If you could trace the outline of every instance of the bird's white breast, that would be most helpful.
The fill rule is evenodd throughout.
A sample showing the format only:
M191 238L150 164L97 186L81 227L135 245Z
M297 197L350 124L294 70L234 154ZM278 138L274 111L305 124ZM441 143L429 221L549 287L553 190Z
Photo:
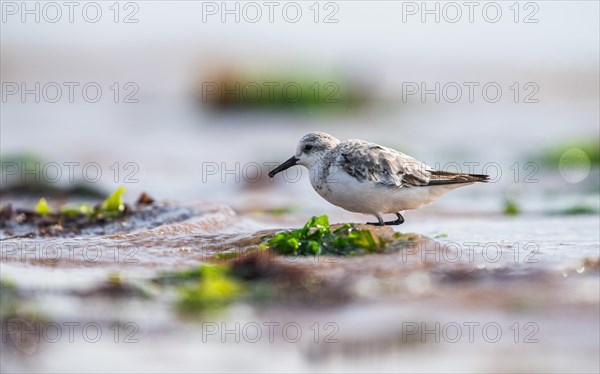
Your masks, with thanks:
M316 192L332 204L353 212L368 214L384 214L419 208L430 203L444 194L457 187L458 185L411 187L401 187L379 184L366 180L361 182L340 168L331 167L328 173L320 173L314 170L310 169L310 181Z

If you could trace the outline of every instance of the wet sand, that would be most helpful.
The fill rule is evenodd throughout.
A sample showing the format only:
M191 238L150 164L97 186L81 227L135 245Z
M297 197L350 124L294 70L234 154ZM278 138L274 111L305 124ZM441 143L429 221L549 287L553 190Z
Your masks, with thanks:
M597 216L550 217L542 216L509 217L478 215L455 217L443 223L449 233L427 236L416 234L393 239L394 230L404 232L403 226L379 228L358 225L390 240L384 253L347 257L288 257L257 249L261 242L283 229L275 229L281 217L239 213L225 205L169 203L161 212L173 222L172 210L189 212L181 221L160 224L160 215L151 226L133 220L122 232L74 237L2 238L3 322L3 371L24 372L74 371L92 363L95 371L222 371L266 370L271 371L405 371L428 372L444 369L451 361L455 369L468 372L573 371L592 372L598 369L597 354L599 294L598 242L594 238L599 223ZM218 309L182 315L177 306L179 295L175 288L157 285L152 279L166 272L193 268L201 264L227 263L239 270L241 261L262 282L275 290L267 296L255 292ZM425 233L433 233L446 218L425 213L411 223ZM568 350L571 359L561 359ZM301 224L301 215L292 218Z

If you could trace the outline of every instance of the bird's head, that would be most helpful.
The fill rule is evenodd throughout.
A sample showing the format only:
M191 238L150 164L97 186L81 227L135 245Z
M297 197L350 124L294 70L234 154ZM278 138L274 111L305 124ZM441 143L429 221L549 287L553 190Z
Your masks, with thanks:
M295 165L301 165L310 168L321 160L326 153L335 148L340 142L338 139L328 134L321 132L313 132L304 136L299 142L297 146L295 155L277 167L269 173L270 178L278 173L287 169Z

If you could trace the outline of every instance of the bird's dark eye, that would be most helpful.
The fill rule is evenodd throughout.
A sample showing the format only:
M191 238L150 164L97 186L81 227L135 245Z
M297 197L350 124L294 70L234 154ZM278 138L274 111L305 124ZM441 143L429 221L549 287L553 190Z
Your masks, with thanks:
M304 151L309 151L314 147L311 145L305 145L304 147Z

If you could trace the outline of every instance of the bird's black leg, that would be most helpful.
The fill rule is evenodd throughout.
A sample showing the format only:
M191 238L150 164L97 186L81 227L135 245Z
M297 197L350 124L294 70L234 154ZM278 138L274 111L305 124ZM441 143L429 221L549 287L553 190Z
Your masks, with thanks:
M371 222L367 222L367 224L372 225L379 226L383 226L387 224L380 215L375 215L378 221L377 223Z
M396 212L397 220L393 221L384 222L385 225L399 225L401 224L405 221L403 216L398 212Z

